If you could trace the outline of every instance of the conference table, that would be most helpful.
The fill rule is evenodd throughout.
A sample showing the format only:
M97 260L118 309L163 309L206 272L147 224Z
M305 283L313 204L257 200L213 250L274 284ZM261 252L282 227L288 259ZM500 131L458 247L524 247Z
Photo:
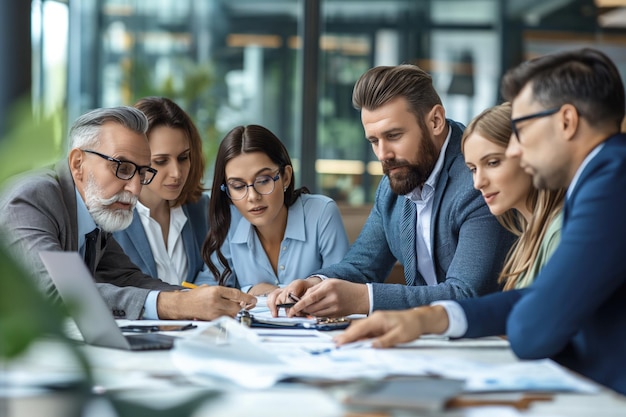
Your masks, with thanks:
M78 417L175 416L260 416L277 417L284 416L375 417L421 415L430 416L497 417L518 416L546 417L593 416L626 416L626 398L603 387L592 393L570 392L553 392L544 394L517 392L461 396L454 406L439 410L410 411L399 409L379 409L355 408L345 403L346 393L355 384L345 383L321 383L281 382L265 388L245 388L217 379L195 376L182 370L175 362L171 351L129 351L86 345L80 342L68 342L44 337L32 346L22 357L0 364L0 371L14 380L14 387L0 379L0 388L6 392L0 395L0 416L15 417L48 416ZM505 340L490 340L465 343L441 340L434 343L419 343L400 349L405 358L408 353L421 357L475 361L496 364L515 364L520 362L514 355ZM84 371L76 357L76 352L87 360L90 377L89 395L78 395L75 390L62 388L84 378ZM212 323L196 322L198 328L179 333L180 338L189 338L205 330ZM80 338L70 323L67 330L71 337Z

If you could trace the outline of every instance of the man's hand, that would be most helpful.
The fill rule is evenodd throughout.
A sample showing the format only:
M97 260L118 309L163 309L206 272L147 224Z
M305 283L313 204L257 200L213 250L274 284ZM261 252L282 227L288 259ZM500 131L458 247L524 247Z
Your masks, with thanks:
M290 303L294 301L289 296L290 293L298 297L303 295L308 289L321 282L322 280L318 278L308 278L306 279L298 279L293 281L285 287L277 289L268 295L267 304L273 317L278 317L278 311L277 304Z
M439 334L445 332L449 324L447 313L442 306L426 306L408 310L398 311L376 311L369 318L353 321L345 332L335 338L335 342L338 346L362 339L373 338L372 347L383 348L390 347L402 343L409 342L418 338L422 335L434 333Z
M369 296L366 284L359 284L335 278L329 278L314 286L308 289L296 304L287 311L288 317L305 314L321 317L339 317L351 314L369 314Z
M157 299L157 311L160 319L187 319L212 320L222 316L228 316L233 317L243 308L250 308L256 305L256 299L253 295L246 294L237 289L219 286L214 286L202 285L194 289L187 291L175 291L173 292L161 291Z

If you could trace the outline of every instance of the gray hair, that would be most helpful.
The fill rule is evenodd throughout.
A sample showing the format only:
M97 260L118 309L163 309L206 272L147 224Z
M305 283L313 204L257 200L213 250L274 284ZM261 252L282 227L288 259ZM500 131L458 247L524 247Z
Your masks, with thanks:
M149 125L148 120L144 113L134 107L126 106L108 108L100 108L92 110L82 115L75 121L70 130L69 134L70 148L97 148L100 143L100 133L102 125L107 122L115 122L135 132L146 135Z

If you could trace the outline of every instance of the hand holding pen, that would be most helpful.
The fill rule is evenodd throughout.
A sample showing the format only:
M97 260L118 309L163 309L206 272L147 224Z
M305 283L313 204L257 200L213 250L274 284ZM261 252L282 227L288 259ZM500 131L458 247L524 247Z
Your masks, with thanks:
M292 293L288 293L288 297L291 301L291 302L276 304L277 308L281 308L288 309L292 307L301 299Z
M250 302L249 300L247 301L241 300L243 301L239 301L239 305L241 309L249 310L249 309L253 308L256 304L256 302ZM188 289L193 289L198 288L198 285L185 281L183 281L180 285ZM235 300L230 300L233 301L237 301Z
M224 315L232 317L235 317L242 308L250 308L256 305L257 299L253 296L242 292L238 289L220 286L199 285L195 288L186 289L178 291L161 291L157 299L157 311L160 318L182 320L187 319L208 320L212 320Z
M287 312L287 317L293 317L301 314L304 312L317 317L329 317L334 318L346 316L353 314L369 314L369 293L366 285L354 283L344 280L333 278L328 278L315 285L313 285L304 292L298 293L291 291L292 294L299 295L300 300L293 305Z
M277 317L280 309L279 305L284 305L291 304L290 308L298 302L293 297L299 299L304 294L309 287L310 283L303 279L299 279L292 282L284 288L279 288L268 295L267 301L267 305L273 317Z

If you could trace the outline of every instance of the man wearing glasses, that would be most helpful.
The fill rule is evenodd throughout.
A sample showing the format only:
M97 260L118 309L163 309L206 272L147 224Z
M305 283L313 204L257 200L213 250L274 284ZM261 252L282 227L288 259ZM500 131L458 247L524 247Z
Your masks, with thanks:
M512 122L515 139L510 140L506 155L519 158L522 167L532 175L535 186L553 189L567 187L566 201L563 208L563 224L560 244L530 287L467 300L447 301L439 305L398 312L377 313L350 328L337 340L340 344L366 337L377 337L374 346L385 347L412 340L423 334L436 333L456 337L476 337L506 334L515 353L522 359L550 358L575 371L626 395L626 264L624 260L626 244L626 192L626 135L619 130L626 111L624 86L616 65L599 50L584 49L543 56L523 64L506 74L502 83L503 96L512 102Z
M39 251L77 251L82 254L98 285L100 292L116 317L131 319L211 319L224 315L235 316L243 305L254 305L255 298L232 288L202 286L189 291L178 291L181 287L171 285L143 274L128 258L110 233L129 227L142 185L149 184L158 171L150 166L150 150L146 135L148 121L142 112L132 107L117 107L93 110L78 118L70 130L70 150L67 159L62 160L53 168L22 177L6 189L0 205L0 225L5 231L5 240L10 249L32 270L41 288L49 295L55 295L54 286L38 256Z

